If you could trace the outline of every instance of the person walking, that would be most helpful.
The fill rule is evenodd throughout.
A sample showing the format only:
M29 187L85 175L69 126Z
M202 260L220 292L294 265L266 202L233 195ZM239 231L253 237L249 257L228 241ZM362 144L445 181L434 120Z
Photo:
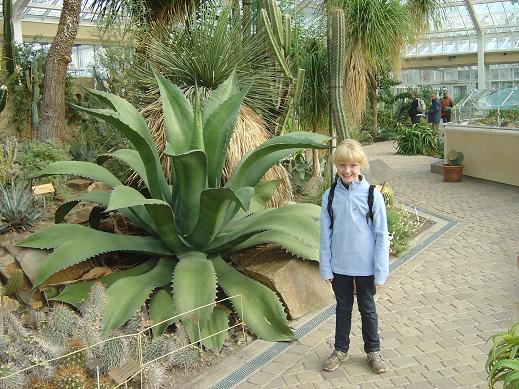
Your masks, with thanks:
M320 277L331 285L336 299L336 324L334 349L331 355L323 364L323 370L333 371L343 362L347 360L350 343L350 335L355 282L357 303L361 316L363 341L368 363L375 374L386 372L389 368L380 353L380 340L378 332L378 318L374 298L378 286L385 284L389 271L389 239L384 199L380 192L374 190L361 174L361 169L368 168L368 159L359 142L347 139L337 147L332 158L337 169L338 176L332 186L323 194L320 221Z

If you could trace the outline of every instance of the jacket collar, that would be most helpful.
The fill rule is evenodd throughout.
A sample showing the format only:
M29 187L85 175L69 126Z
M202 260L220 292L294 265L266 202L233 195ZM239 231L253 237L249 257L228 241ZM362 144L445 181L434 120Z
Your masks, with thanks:
M368 185L363 175L359 174L359 179L358 181L354 181L350 184L349 188L346 188L343 183L340 177L337 177L336 181L337 180L340 187L345 190L353 189L354 190L361 187Z

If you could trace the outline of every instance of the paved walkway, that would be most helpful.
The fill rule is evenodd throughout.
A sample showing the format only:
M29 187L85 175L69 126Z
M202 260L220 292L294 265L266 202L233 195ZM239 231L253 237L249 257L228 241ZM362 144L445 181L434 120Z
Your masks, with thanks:
M516 259L519 252L519 188L466 177L462 183L443 183L441 175L430 173L431 158L420 156L407 157L396 155L390 141L366 147L370 159L380 158L395 169L396 176L389 182L395 191L397 200L457 222L457 224L393 273L378 294L378 307L382 352L391 367L390 371L379 376L370 373L362 350L359 313L354 313L351 339L350 360L334 372L326 373L321 370L322 360L328 356L333 344L335 315L316 327L308 334L284 349L237 384L235 388L324 388L335 387L356 389L389 388L421 389L434 388L487 388L485 366L488 337L519 320L519 271L516 266ZM207 387L221 381L224 376L243 365L245 360L266 349L271 343L257 341L232 360L227 360L200 379L199 387Z

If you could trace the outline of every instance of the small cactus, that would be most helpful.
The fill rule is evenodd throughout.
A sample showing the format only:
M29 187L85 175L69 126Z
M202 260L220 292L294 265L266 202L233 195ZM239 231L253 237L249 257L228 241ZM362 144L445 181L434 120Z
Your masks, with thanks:
M24 387L26 382L26 376L23 374L17 374L12 376L8 378L3 379L1 378L13 373L16 369L9 368L5 367L0 367L0 389L20 389Z
M168 352L169 346L166 336L160 336L153 339L150 343L145 346L143 354L143 362L146 363L155 360Z
M45 299L48 300L52 299L58 295L59 293L58 289L53 287L46 288L43 292Z
M56 375L56 379L54 381L56 386L61 389L89 389L86 385L87 381L87 377L85 372L81 369L75 368L70 368L66 369L60 369Z
M162 388L165 383L167 378L166 369L162 364L158 363L154 363L149 365L144 368L144 389L158 389Z
M459 166L463 163L464 157L463 153L455 150L451 150L447 153L446 157L448 166L449 165L454 166Z
M171 355L171 359L170 361L172 365L176 366L185 370L189 370L194 368L198 366L201 360L201 354L200 350L196 347L192 346L187 346L176 351Z
M10 277L3 289L3 293L6 295L10 295L14 294L18 292L22 289L23 284L24 274L22 269L16 269L10 276Z
M78 322L78 317L71 309L64 305L57 305L51 312L48 319L48 324L46 334L47 338L59 344L65 344L72 335Z
M75 351L77 352L66 357L62 361L63 367L68 368L72 368L85 369L85 359L86 359L84 351L77 351L83 349L84 347L83 343L79 340L73 338L69 343L65 355Z
M109 340L104 343L98 348L94 352L96 356L101 362L100 370L107 371L113 368L121 365L125 358L127 354L127 350L126 343L123 338L118 338ZM113 336L114 334L110 334Z

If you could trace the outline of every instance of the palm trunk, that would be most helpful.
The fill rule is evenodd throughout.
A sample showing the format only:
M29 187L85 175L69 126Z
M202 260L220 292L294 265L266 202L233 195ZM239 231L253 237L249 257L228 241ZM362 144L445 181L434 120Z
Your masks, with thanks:
M370 82L369 99L372 116L372 126L371 130L372 136L374 140L378 137L379 133L378 132L378 110L377 87L377 79L376 77Z
M321 168L319 158L319 153L317 149L312 149L312 177L321 177Z
M65 83L68 65L71 61L72 47L78 31L81 7L81 0L64 0L57 32L49 51L45 64L43 96L42 98L40 120L36 135L39 140L57 139L63 136L65 129Z

